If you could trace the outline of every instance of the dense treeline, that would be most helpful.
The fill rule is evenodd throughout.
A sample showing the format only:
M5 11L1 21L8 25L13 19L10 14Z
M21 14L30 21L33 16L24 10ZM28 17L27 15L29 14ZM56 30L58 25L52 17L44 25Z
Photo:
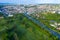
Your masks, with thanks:
M48 32L45 30L41 28L37 25L32 22L32 21L28 19L22 14L17 14L12 17L8 17L10 18L7 17L2 19L0 19L1 22L0 23L0 40L57 40L57 37L56 37L52 35Z

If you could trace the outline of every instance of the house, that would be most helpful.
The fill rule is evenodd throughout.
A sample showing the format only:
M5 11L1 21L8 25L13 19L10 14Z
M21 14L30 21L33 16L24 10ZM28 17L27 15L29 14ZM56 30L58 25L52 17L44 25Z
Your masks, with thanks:
M60 30L60 23L56 23L56 21L54 24L50 24L50 26L51 26L59 30Z
M14 15L10 15L9 13L8 17L12 17Z

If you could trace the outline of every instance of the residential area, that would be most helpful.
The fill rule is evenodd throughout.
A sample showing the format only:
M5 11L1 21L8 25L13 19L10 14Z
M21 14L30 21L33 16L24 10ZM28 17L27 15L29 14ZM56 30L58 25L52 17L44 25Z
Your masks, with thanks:
M36 40L47 40L45 39L50 40L58 40L60 37L60 4L41 4L35 5L29 4L31 5L5 5L0 8L0 22L1 20L0 24L0 28L1 36L0 35L1 38L0 39L2 40L6 39L5 40L9 39L14 40L12 39L19 40L21 39L22 40L30 40L28 39L33 40L33 39ZM21 38L22 36L22 39Z

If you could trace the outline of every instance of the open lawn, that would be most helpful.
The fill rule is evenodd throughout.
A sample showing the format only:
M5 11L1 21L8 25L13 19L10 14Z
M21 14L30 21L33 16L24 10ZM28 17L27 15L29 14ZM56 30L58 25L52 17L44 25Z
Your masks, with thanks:
M12 17L8 17L10 18L6 17L2 19L0 19L0 39L3 40L58 40L57 37L56 37L52 35L48 32L45 30L41 28L30 20L26 18L23 14L17 14Z

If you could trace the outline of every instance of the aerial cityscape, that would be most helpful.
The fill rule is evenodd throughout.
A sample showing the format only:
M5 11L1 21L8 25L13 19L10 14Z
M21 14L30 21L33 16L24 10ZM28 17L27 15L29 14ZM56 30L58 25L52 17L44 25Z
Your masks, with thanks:
M34 1L36 2L32 1L30 2L26 0L25 1L23 0L24 1L21 0L17 1L15 0L14 2L11 0L11 3L10 0L8 1L9 0L4 0L4 1L3 3L3 0L1 1L0 2L0 40L60 40L60 1L59 0L57 1L58 0L54 1L56 0L52 1L48 2L48 0L43 0L45 1L41 1L41 3L37 2L37 0ZM20 3L19 1L21 1L21 4Z

